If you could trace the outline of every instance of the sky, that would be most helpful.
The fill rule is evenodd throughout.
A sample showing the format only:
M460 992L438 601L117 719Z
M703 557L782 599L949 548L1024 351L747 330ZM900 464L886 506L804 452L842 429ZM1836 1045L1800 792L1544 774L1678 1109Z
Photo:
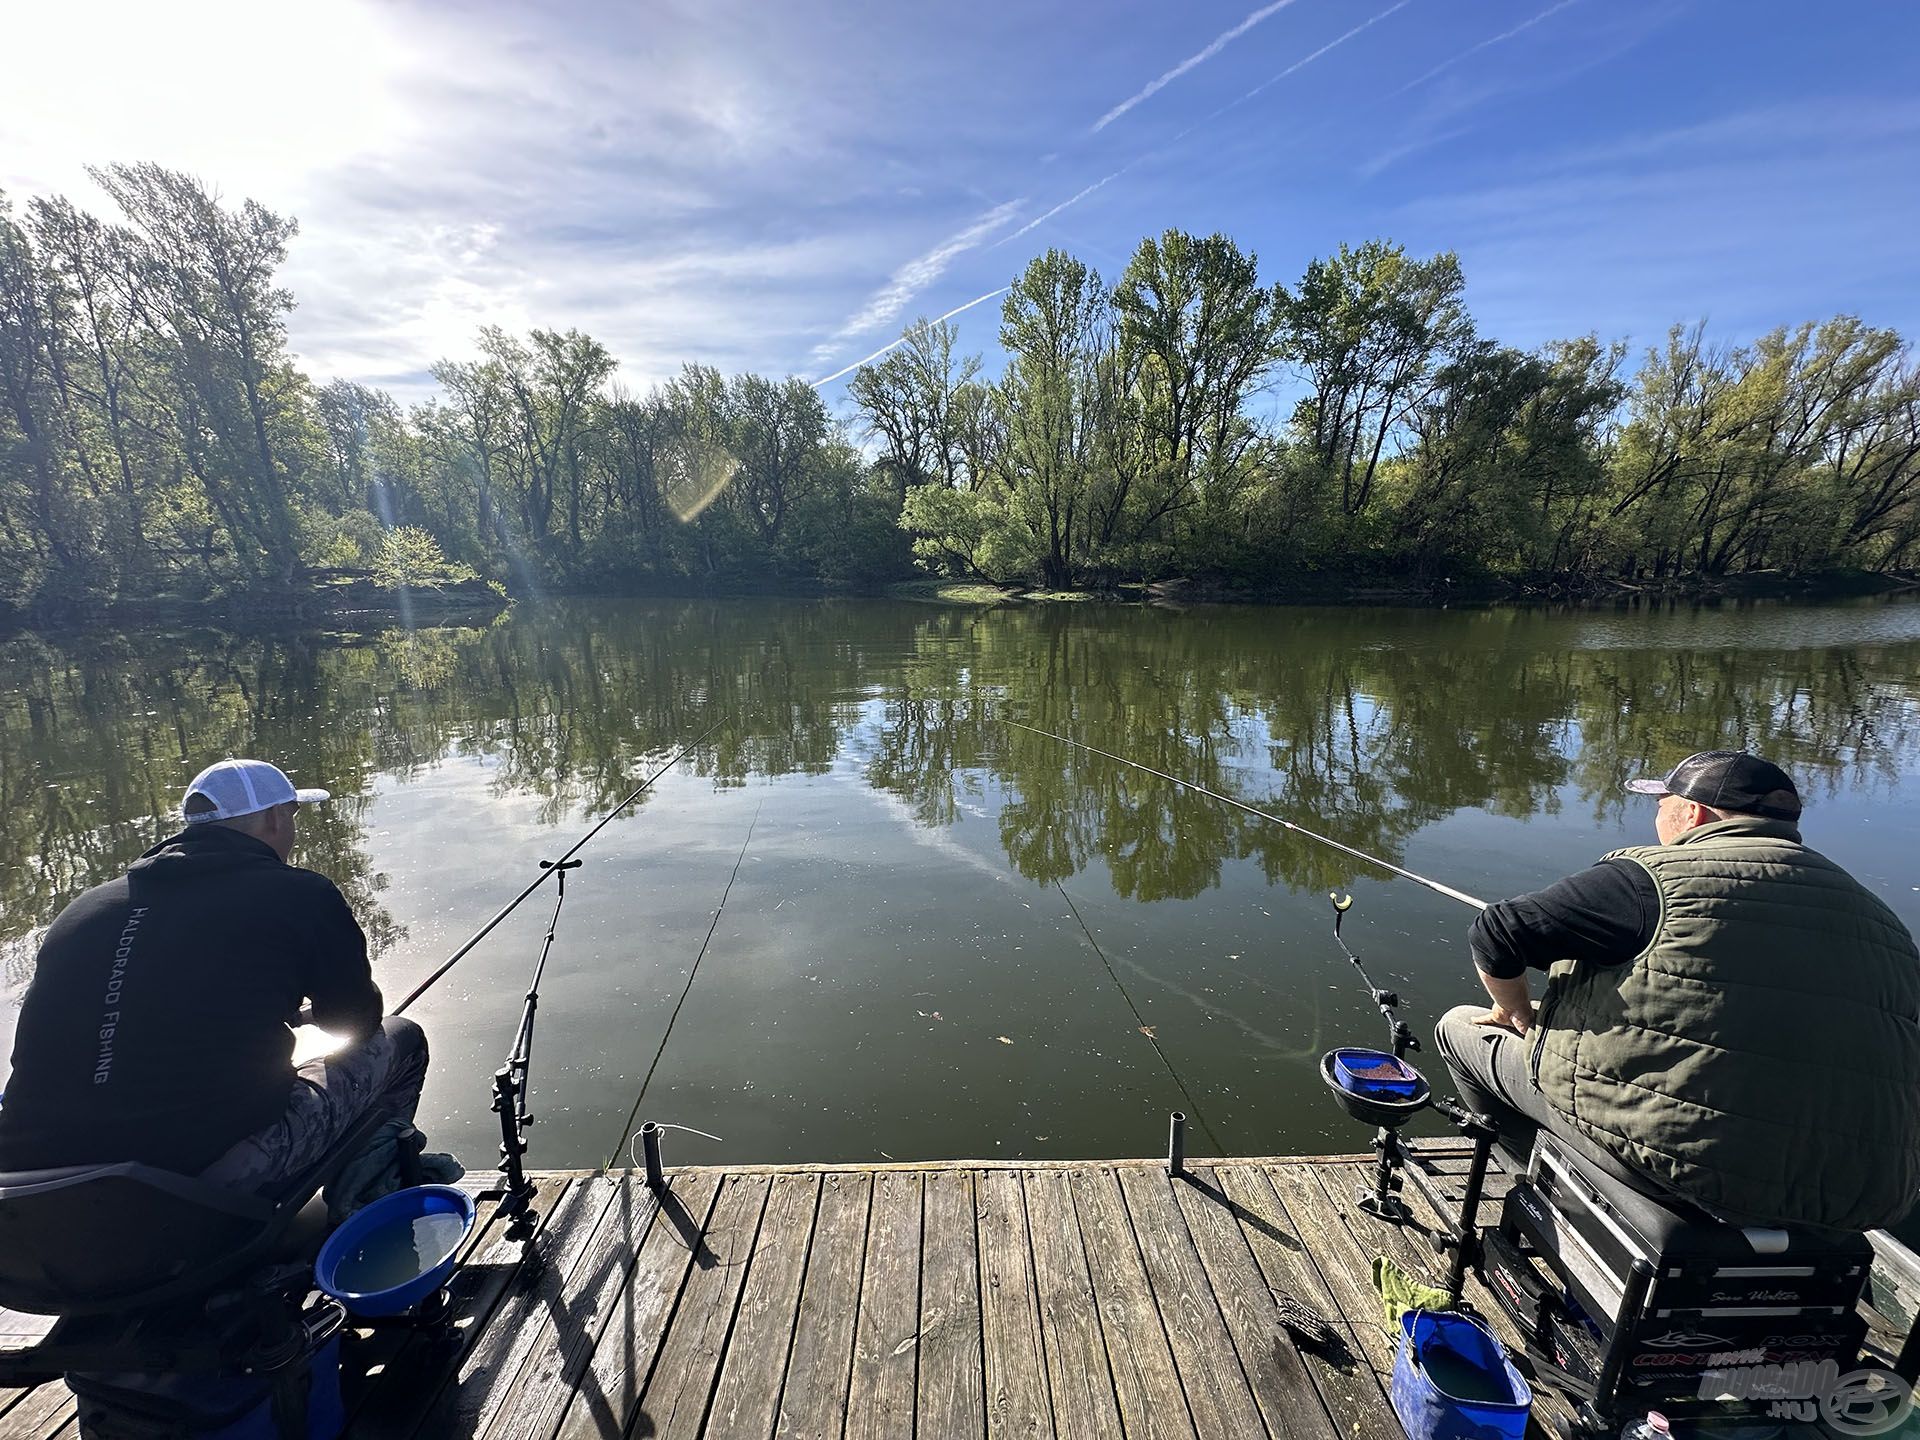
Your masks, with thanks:
M1140 238L1169 228L1226 234L1259 257L1262 279L1292 284L1314 256L1383 236L1420 255L1456 250L1480 332L1525 348L1588 331L1644 349L1676 322L1702 320L1728 341L1843 311L1920 335L1920 5L1842 0L1289 0L1037 6L1032 0L648 0L637 3L182 0L14 0L0 92L0 186L14 201L54 192L106 211L86 165L152 159L299 219L284 280L297 297L290 342L310 375L354 379L422 400L435 359L470 357L479 326L583 328L610 346L627 389L641 391L691 362L813 380L843 413L845 372L919 319L951 314L964 348L995 357L1000 289L1047 248L1066 248L1115 280Z

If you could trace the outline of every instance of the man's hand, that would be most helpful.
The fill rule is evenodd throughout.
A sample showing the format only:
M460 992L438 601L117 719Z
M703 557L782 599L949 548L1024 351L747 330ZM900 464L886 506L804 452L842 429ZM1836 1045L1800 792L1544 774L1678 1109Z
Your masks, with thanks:
M1530 1032L1535 1019L1535 1007L1529 1002L1515 1009L1497 1003L1485 1014L1475 1018L1474 1024L1508 1029L1523 1038Z
M1488 1014L1477 1019L1476 1023L1508 1029L1520 1036L1525 1037L1535 1022L1535 1011L1525 976L1506 979L1493 977L1481 971L1481 979L1493 1005Z

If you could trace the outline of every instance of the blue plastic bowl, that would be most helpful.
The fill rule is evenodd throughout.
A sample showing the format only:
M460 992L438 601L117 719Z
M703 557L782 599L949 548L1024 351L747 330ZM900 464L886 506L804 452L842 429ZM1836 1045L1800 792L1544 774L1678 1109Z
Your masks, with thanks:
M1335 1070L1343 1089L1359 1095L1380 1098L1404 1098L1413 1096L1420 1088L1421 1078L1418 1073L1388 1052L1361 1048L1347 1048L1333 1051Z
M322 1291L342 1302L352 1314L368 1317L390 1316L406 1312L439 1289L454 1269L457 1255L476 1223L476 1203L468 1193L452 1186L428 1185L404 1189L384 1197L352 1214L324 1243L315 1264L316 1283ZM414 1220L437 1214L451 1214L461 1217L460 1235L449 1244L445 1256L404 1283L387 1289L359 1291L344 1287L339 1278L342 1265L370 1243L402 1244L411 1236ZM383 1236L388 1230L401 1233Z

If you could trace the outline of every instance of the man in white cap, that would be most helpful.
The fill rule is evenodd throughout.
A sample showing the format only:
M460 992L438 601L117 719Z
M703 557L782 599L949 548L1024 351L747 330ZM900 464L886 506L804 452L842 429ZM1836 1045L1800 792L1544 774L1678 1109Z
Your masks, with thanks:
M1629 790L1660 797L1653 824L1659 844L1623 848L1545 889L1491 905L1472 926L1470 948L1493 1008L1459 1007L1441 1019L1436 1037L1464 1103L1501 1121L1503 1134L1524 1147L1543 1124L1630 1185L1677 1198L1739 1225L1793 1225L1859 1231L1898 1222L1920 1198L1920 952L1902 922L1878 896L1800 838L1801 800L1789 775L1749 752L1708 751L1684 759L1662 778L1630 781ZM1536 1008L1527 975L1547 971L1545 994Z
M46 932L21 1010L0 1124L0 1171L136 1161L263 1192L311 1165L370 1107L407 1121L416 1107L428 1059L424 1034L412 1021L382 1018L383 997L371 977L365 937L340 890L324 875L290 865L300 807L329 799L326 790L297 788L279 768L262 760L226 759L201 771L182 797L183 830L144 854L125 875L84 892L67 906ZM328 1059L294 1068L292 1027L304 1021L347 1039Z

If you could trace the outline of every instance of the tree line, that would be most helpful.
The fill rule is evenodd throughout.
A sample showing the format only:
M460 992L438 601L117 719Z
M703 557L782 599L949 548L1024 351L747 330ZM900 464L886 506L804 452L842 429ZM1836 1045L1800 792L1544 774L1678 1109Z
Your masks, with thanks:
M1523 352L1477 333L1456 256L1417 257L1380 240L1312 261L1296 283L1263 283L1255 257L1222 235L1146 238L1114 283L1059 249L1034 259L1004 298L997 378L947 324L919 323L849 382L850 416L836 420L811 384L694 365L643 395L623 389L607 347L580 331L480 332L474 354L432 366L439 394L412 408L353 380L314 381L294 363L285 327L294 298L276 279L297 225L250 200L231 206L196 179L151 164L93 171L118 213L97 217L59 196L0 206L0 605L46 611L87 599L230 595L302 587L327 570L370 569L387 581L429 585L475 572L515 590L865 589L921 570L1061 588L1192 577L1227 588L1280 589L1337 578L1554 580L1908 567L1920 556L1920 372L1900 335L1845 315L1733 344L1678 326L1630 372L1627 346L1588 334Z

